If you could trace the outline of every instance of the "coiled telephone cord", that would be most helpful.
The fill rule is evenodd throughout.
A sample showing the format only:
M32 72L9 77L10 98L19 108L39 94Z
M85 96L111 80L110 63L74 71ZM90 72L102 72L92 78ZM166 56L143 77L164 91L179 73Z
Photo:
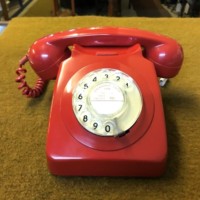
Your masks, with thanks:
M22 90L22 94L30 98L34 98L39 96L43 93L46 83L47 82L40 78L37 79L35 86L32 88L29 86L25 80L25 74L27 71L23 66L27 61L28 63L28 58L29 57L25 56L20 60L19 64L19 68L16 70L16 74L19 76L16 78L16 82L22 83L18 86L19 91L20 90Z

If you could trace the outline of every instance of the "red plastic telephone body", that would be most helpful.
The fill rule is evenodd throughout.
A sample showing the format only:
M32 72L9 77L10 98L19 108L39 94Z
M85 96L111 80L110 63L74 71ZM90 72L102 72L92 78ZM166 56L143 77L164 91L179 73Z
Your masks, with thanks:
M90 28L88 29L77 29L50 35L39 40L32 45L28 53L20 65L21 66L28 60L35 71L44 81L50 79L57 77L53 95L49 123L46 148L48 167L51 173L57 175L74 176L159 176L164 172L166 164L167 148L166 130L161 96L157 76L169 78L175 76L178 72L181 66L183 59L183 52L181 46L174 40L170 38L145 31L135 29L115 28ZM81 126L75 117L72 106L72 95L73 91L80 79L90 72L101 68L106 68L119 70L127 74L134 79L141 91L143 100L143 107L140 115L136 122L127 132L124 136L118 137L103 137L91 133ZM66 46L73 45L72 53Z

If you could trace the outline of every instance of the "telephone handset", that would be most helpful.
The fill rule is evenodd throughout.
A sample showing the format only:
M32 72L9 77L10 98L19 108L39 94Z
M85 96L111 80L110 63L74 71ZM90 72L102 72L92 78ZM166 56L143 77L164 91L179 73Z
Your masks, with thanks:
M49 122L46 153L49 170L52 174L74 176L72 175L91 176L159 176L164 172L167 153L167 144L163 108L157 77L171 78L179 72L183 59L183 52L181 46L173 39L153 33L136 29L105 27L74 29L49 35L34 42L19 64L17 71L18 76L16 81L21 83L19 87L24 95L31 97L38 97L42 92L47 80L57 78L54 90ZM25 79L26 70L22 67L28 61L39 77L34 88L29 87ZM73 46L72 51L67 46Z

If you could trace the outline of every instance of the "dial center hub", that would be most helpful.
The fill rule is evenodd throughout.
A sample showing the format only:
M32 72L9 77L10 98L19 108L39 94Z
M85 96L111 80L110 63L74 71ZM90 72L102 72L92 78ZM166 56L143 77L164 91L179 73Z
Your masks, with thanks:
M119 112L120 112L124 105L125 100L124 97L123 93L120 88L116 85L112 83L108 82L109 83L102 83L93 88L93 89L90 94L89 100L93 109L97 114L102 115L113 115Z

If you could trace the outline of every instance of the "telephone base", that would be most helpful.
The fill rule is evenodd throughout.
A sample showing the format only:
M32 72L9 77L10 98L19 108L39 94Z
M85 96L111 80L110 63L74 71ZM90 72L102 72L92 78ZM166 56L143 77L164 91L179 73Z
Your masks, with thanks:
M113 49L120 54L103 56L99 54L105 50L104 48L85 48L75 45L71 60L62 63L58 76L59 77L54 88L54 94L51 109L47 140L47 161L49 170L53 175L70 176L123 176L146 177L154 177L161 176L165 171L167 151L167 142L164 115L160 90L155 70L153 64L142 57L142 51L140 46L136 45L127 49ZM107 94L102 91L101 83L97 80L109 79L110 84L120 80L123 86L118 86L125 91L126 82L123 74L126 74L127 80L133 79L140 89L142 96L142 109L140 115L132 126L128 129L120 129L129 131L126 135L119 137L97 135L90 131L84 123L90 126L98 123L104 132L109 132L106 128L107 126L102 117L93 121L92 115L96 110L90 112L92 103L92 99L94 95L93 90L98 94ZM140 104L135 100L140 98L134 93L134 98L129 100L128 89L126 92L126 102L133 102L133 107L129 104L130 113L133 113ZM129 120L129 112L125 113L123 121L119 120L116 114L116 119L120 124ZM80 111L79 118L74 113ZM99 69L107 69L106 74L102 71ZM85 93L90 85L92 89ZM117 76L110 71L117 71ZM116 96L120 97L120 93L116 92ZM132 64L137 63L138 68ZM114 79L119 76L121 79ZM114 50L109 47L109 51ZM130 81L127 86L130 87ZM84 85L80 87L79 83ZM86 110L80 110L85 107ZM76 90L78 84L79 89ZM98 86L98 90L94 89ZM127 88L136 91L135 89ZM97 128L93 125L92 128Z
M48 166L50 173L54 175L65 176L103 176L146 177L158 177L165 173L167 152L165 136L165 131L162 131L162 124L159 128L157 125L158 132L150 128L148 132L143 137L133 144L125 148L119 149L118 150L104 151L90 148L80 143L69 134L67 133L63 135L63 139L56 144L56 137L47 144L47 160ZM60 138L58 131L57 133L57 137Z
M49 169L51 173L51 174L61 176L106 176L115 177L113 176L122 177L158 177L162 175L164 173L165 169L165 161L153 162L148 161L122 160L84 160L77 158L72 158L68 160L63 160L53 161L49 162Z

